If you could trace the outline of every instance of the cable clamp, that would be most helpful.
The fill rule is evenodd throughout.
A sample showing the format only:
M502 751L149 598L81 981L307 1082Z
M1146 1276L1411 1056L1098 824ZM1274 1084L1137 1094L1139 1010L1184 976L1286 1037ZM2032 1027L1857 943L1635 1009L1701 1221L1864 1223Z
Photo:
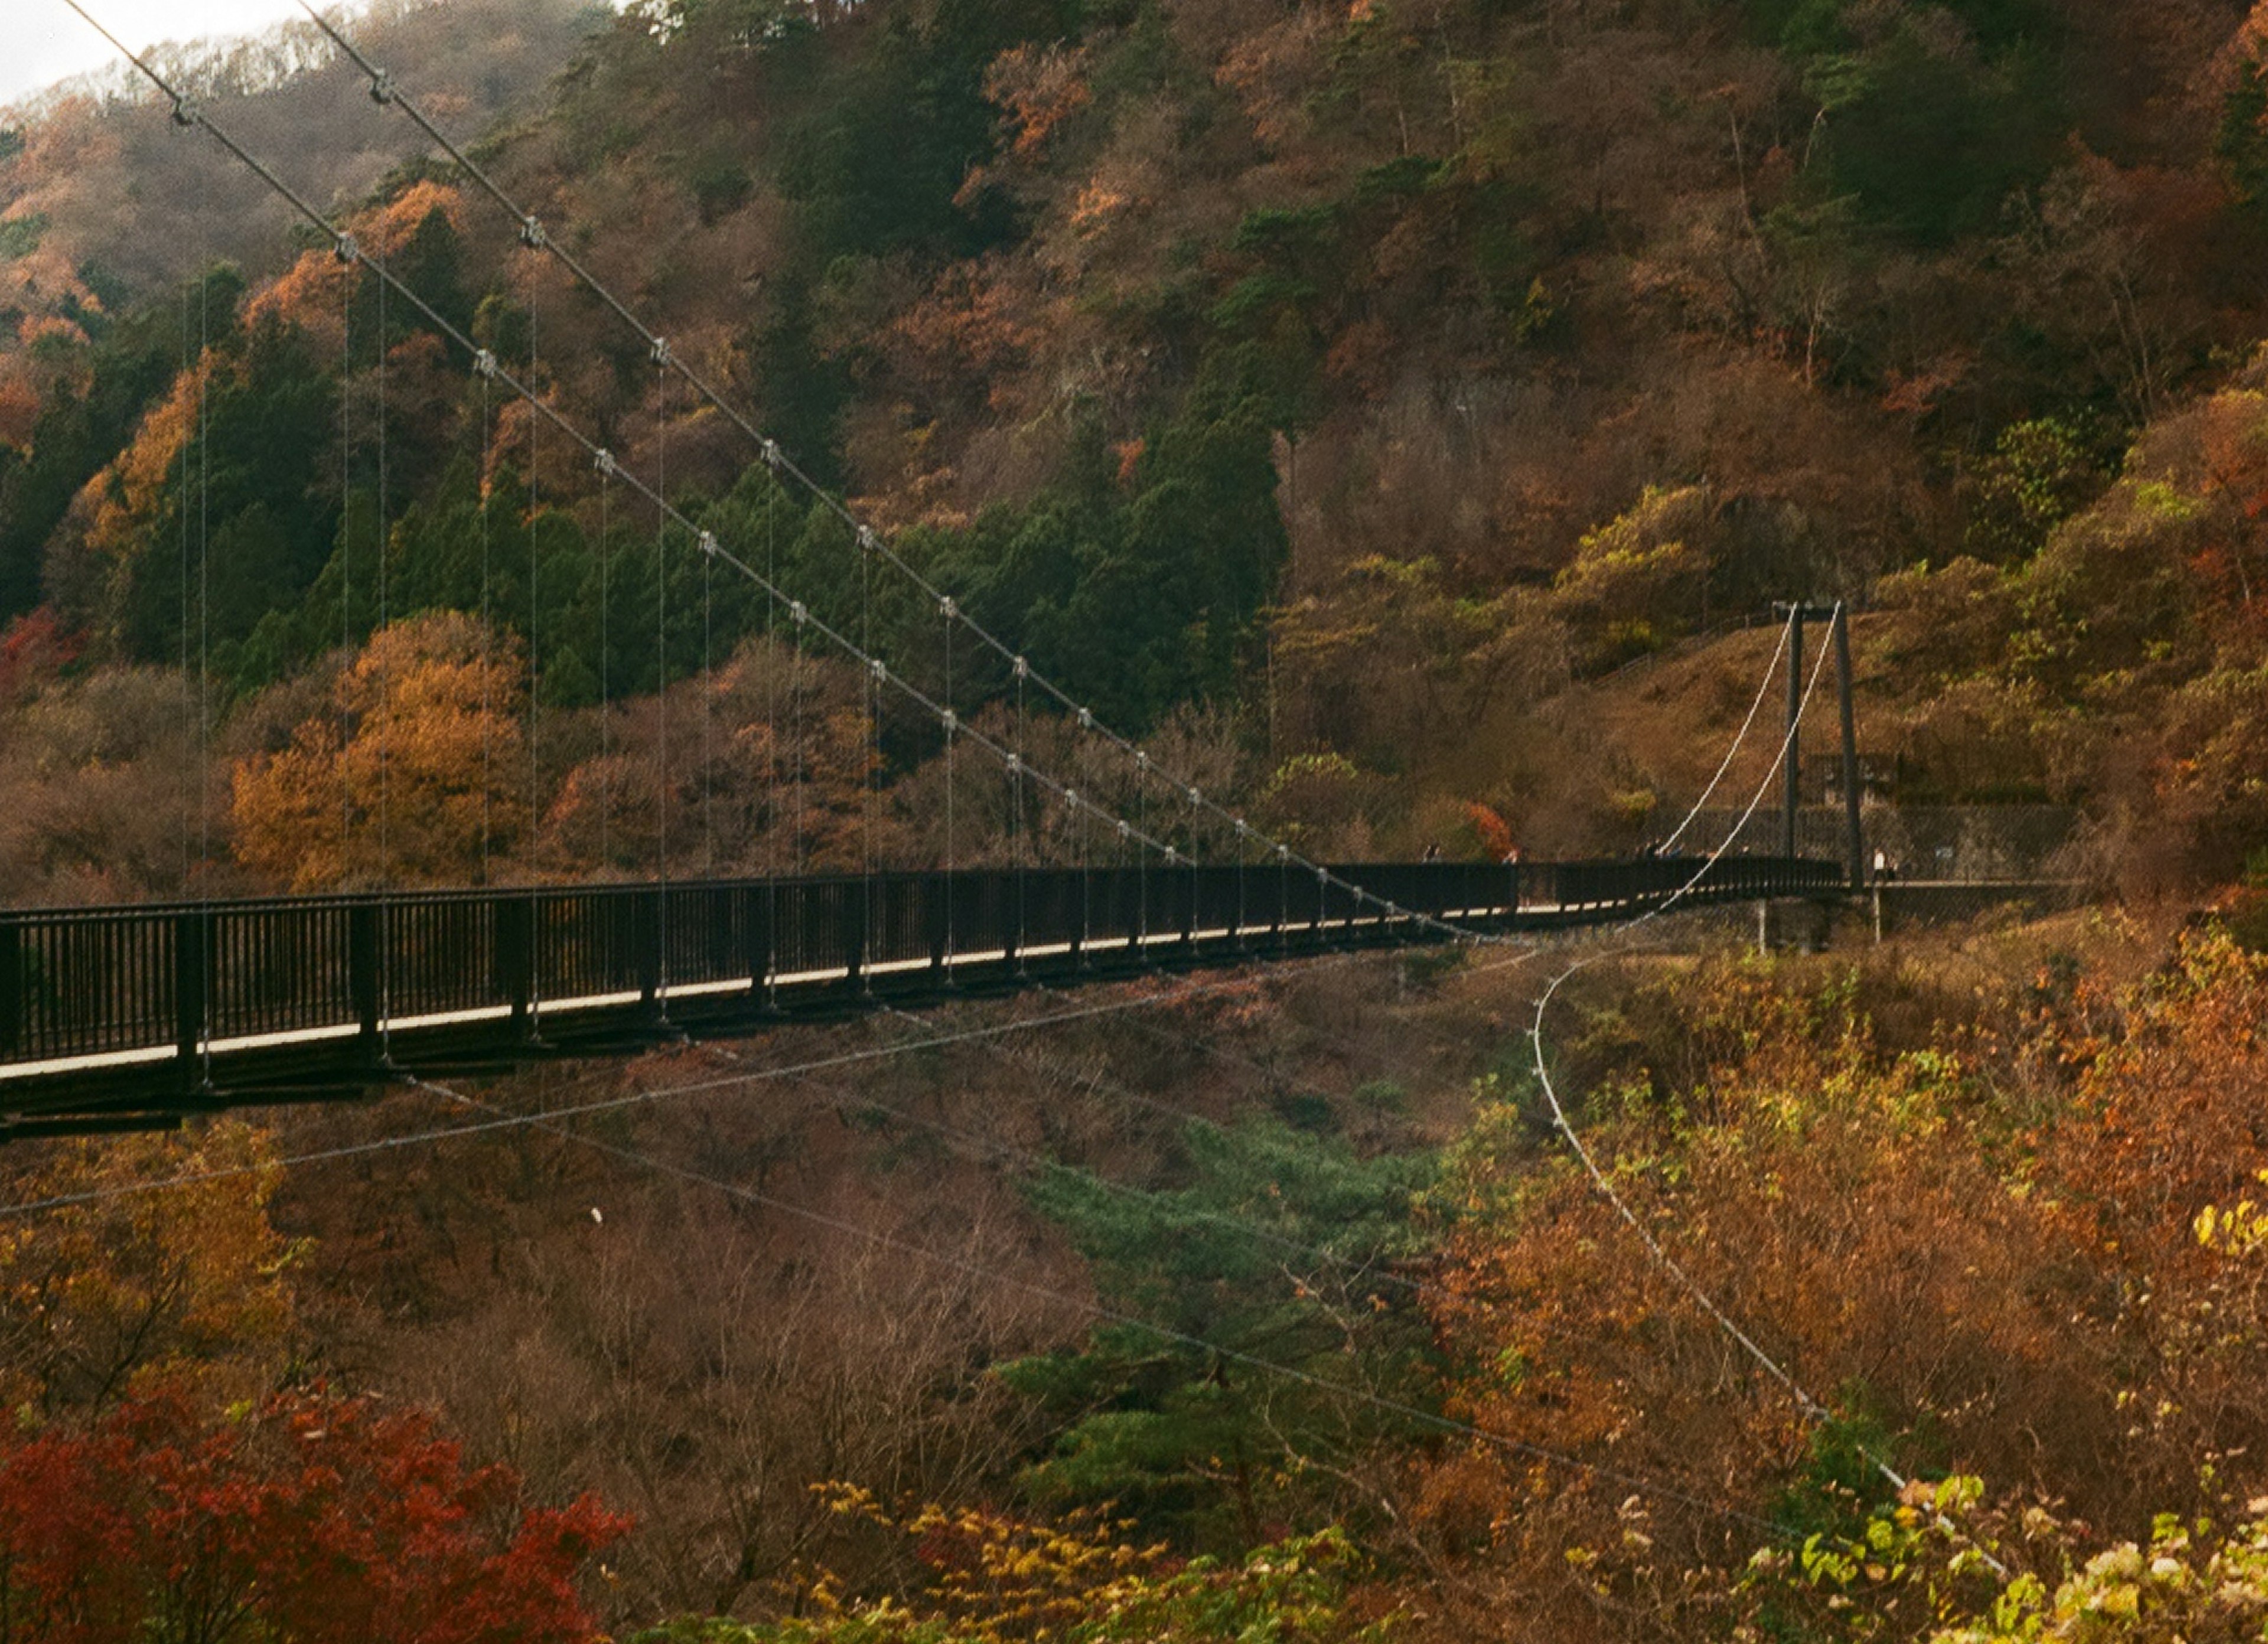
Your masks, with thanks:
M335 235L333 246L334 258L342 265L352 265L358 261L361 254L356 239L350 233L341 231Z
M1163 860L1168 865L1176 864L1181 859L1180 853L1174 848L1169 846L1165 848L1163 855Z
M1012 775L1020 775L1023 769L1023 762L1020 756L1011 752L1006 760L1006 772Z
M870 661L870 671L876 682L887 682L889 677L889 672L886 664L881 658L876 657Z
M394 101L397 94L395 85L390 74L381 70L373 74L369 90L369 95L374 103L383 106Z
M956 714L951 708L941 710L939 716L940 724L949 737L959 730L960 722Z
M176 98L172 111L172 119L175 124L186 128L196 127L203 123L202 110L195 101L185 98Z
M1151 760L1146 752L1137 751L1135 761L1138 771L1147 772L1151 767Z
M961 613L956 600L950 595L939 597L939 606L941 616L947 620L957 619Z
M1082 706L1077 711L1077 720L1081 729L1088 730L1094 729L1095 722L1092 709Z
M879 553L881 547L880 540L872 527L862 525L858 528L857 538L858 547L862 553L870 554Z
M674 363L674 358L666 338L657 337L653 340L650 354L652 363L659 368L666 369Z
M1288 844L1279 843L1275 847L1275 853L1280 862L1289 863L1291 855L1291 851Z
M1028 679L1030 672L1030 667L1027 658L1020 655L1013 657L1013 672L1015 678L1020 680Z
M618 465L611 451L601 448L596 454L593 464L595 470L603 475L611 478L618 473Z
M1251 831L1243 818L1234 818L1233 827L1240 839L1249 839Z
M697 546L703 554L713 558L720 553L718 541L714 532L704 530L698 534Z
M1066 788L1064 797L1066 809L1074 811L1079 808L1081 802L1077 790Z
M542 224L535 217L530 216L521 219L519 236L522 244L531 249L544 249L550 242Z
M762 459L771 469L777 470L783 466L784 459L783 451L776 441L766 437L762 443L761 451Z
M1328 868L1318 866L1315 870L1315 875L1319 885L1327 887L1330 884L1331 877Z
M792 620L799 627L807 623L809 613L807 608L801 600L791 601L790 611Z
M473 363L475 374L493 381L498 375L498 363L497 356L492 350L482 349L475 352Z

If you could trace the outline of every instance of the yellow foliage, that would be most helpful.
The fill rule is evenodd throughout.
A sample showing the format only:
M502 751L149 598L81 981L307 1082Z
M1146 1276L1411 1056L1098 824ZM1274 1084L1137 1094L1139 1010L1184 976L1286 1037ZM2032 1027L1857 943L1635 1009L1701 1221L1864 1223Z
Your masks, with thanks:
M923 1506L904 1516L890 1512L863 1487L832 1483L814 1487L825 1507L839 1516L863 1518L909 1540L932 1581L911 1608L886 1596L877 1604L849 1597L836 1577L823 1573L808 1588L814 1615L779 1631L750 1631L746 1639L850 1644L1005 1644L1012 1640L1152 1640L1340 1639L1373 1641L1388 1635L1393 1612L1364 1626L1345 1613L1347 1579L1357 1565L1344 1533L1332 1530L1257 1548L1241 1560L1182 1560L1162 1544L1138 1545L1125 1539L1133 1522L1084 1511L1054 1523L1020 1519L987 1508Z
M264 1391L295 1315L288 1273L298 1251L270 1226L266 1207L281 1174L269 1134L231 1119L214 1125L191 1140L143 1135L70 1145L10 1193L19 1202L54 1201L40 1214L0 1229L0 1401L34 1418L73 1411L92 1413L161 1381L217 1403ZM203 1178L161 1191L134 1192L136 1183L178 1177Z
M487 853L500 855L515 846L527 822L518 777L524 763L519 718L523 678L515 646L490 640L469 616L443 612L395 624L375 635L334 686L332 710L303 721L284 750L239 762L233 775L233 813L239 860L269 877L300 892L359 884L430 885L472 881Z
M1686 539L1707 520L1707 493L1697 486L1665 490L1649 487L1634 508L1581 537L1575 558L1556 580L1557 590L1569 603L1612 621L1672 617L1664 603L1682 594L1683 582L1704 569L1704 557Z
M2268 1212L2246 1198L2225 1211L2209 1203L2200 1210L2191 1224L2198 1243L2204 1247L2231 1257L2247 1257L2268 1246ZM2268 1185L2268 1171L2257 1172L2257 1179Z
M121 561L131 555L137 527L159 516L167 488L179 482L178 465L196 426L198 408L205 394L215 387L220 357L208 350L193 368L178 374L166 395L145 415L129 445L85 488L94 504L87 546L102 556Z

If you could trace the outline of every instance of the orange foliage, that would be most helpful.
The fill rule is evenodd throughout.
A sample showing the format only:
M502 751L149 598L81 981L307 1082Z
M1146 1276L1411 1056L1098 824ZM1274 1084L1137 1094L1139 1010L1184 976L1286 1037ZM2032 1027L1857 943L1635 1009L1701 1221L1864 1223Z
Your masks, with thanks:
M2198 425L2199 454L2205 481L2219 496L2239 503L2247 519L2257 521L2268 512L2268 401L2257 393L2223 393L2206 401L2195 414Z
M2232 42L2234 51L2256 77L2268 77L2268 0L2256 0L2245 22L2241 26Z
M994 274L980 266L964 263L949 271L924 299L894 323L895 336L902 343L896 363L935 400L964 394L970 385L991 385L985 401L998 411L1012 398L1012 385L1035 339L1016 319L1020 305L1014 295L1005 290Z
M524 768L520 721L522 668L513 645L489 641L471 618L446 612L400 622L376 635L335 682L332 710L305 720L284 750L239 762L232 778L238 857L269 879L298 892L357 884L425 885L468 883L477 877L485 855L501 855L515 847L527 820L519 779Z
M204 1130L192 1141L154 1136L67 1145L11 1192L16 1199L74 1200L0 1230L0 1397L10 1409L46 1418L93 1413L158 1384L216 1405L257 1394L279 1369L295 1315L289 1275L292 1248L270 1225L266 1208L281 1174L270 1137L232 1119ZM137 1182L184 1175L188 1185L161 1193L133 1193Z
M1491 860L1500 862L1516 860L1518 850L1508 824L1493 808L1477 802L1469 802L1464 807L1466 817L1478 836L1484 850Z
M161 511L161 501L169 487L179 483L179 461L195 429L200 402L223 365L218 356L208 350L194 368L179 373L166 395L147 412L125 450L88 483L85 491L93 500L92 522L87 534L87 547L98 554L123 559L135 551L136 532Z
M365 250L377 256L397 255L435 209L441 211L454 231L463 232L467 206L460 189L427 179L421 180L375 211L365 213L352 220L352 231Z
M0 376L0 444L9 445L22 454L30 451L33 434L42 407L40 393L18 373L11 371Z
M357 272L329 252L305 252L284 274L251 299L245 312L247 327L273 313L289 326L301 328L326 351L337 349L341 343L342 301Z
M1608 1005L1595 1024L1645 1022L1658 1031L1650 1052L1585 1090L1561 1073L1579 1130L1636 1215L1702 1288L1818 1398L1883 1421L1896 1448L1925 1430L1929 1462L2064 1500L2097 1524L2185 1501L2210 1458L2261 1453L2268 1426L2256 1393L2268 1374L2268 1287L2191 1230L2202 1209L2242 1203L2268 1166L2268 959L2201 937L2186 943L2169 972L2121 996L2042 973L1997 1033L1972 1027L1963 1050L1881 1051L1846 984L1808 998L1752 962L1716 965ZM1806 1460L1807 1427L1790 1392L1748 1356L1644 1246L1568 1156L1509 1102L1484 1108L1437 1204L1452 1219L1432 1295L1442 1343L1459 1369L1450 1408L1494 1434L1690 1485L1691 1493L1760 1508ZM1583 1537L1612 1523L1611 1505L1509 1456L1476 1450L1442 1457L1420 1485L1421 1508L1445 1543L1498 1540L1531 1499L1552 1496L1550 1536ZM1556 1046L1579 1064L1589 1053L1569 1008Z
M1042 48L1022 45L1002 54L988 67L984 82L985 98L1004 111L1007 126L1015 133L1010 152L1019 162L1035 162L1055 129L1091 101L1091 91L1084 75L1087 53L1083 49L1068 49L1058 44Z
M271 313L306 332L320 347L331 350L341 344L341 305L347 289L362 275L359 268L342 262L331 251L326 249L304 252L289 270L251 299L245 312L247 328ZM364 253L379 259L396 254L435 209L440 210L453 230L462 231L466 206L460 190L426 179L413 185L395 199L350 220L348 229Z

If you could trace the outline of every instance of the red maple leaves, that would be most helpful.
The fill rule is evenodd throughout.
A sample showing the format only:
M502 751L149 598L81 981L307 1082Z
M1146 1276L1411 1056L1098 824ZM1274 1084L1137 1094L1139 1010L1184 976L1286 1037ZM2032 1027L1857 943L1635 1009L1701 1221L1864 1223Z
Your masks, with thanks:
M49 1431L18 1440L0 1458L0 1638L37 1638L55 1644L120 1644L152 1636L210 1640L291 1639L301 1644L496 1644L592 1640L596 1633L572 1585L578 1567L629 1528L587 1494L562 1510L519 1508L517 1479L503 1467L467 1469L458 1446L436 1436L428 1420L319 1393L283 1395L217 1421L200 1419L185 1402L165 1395L125 1405L89 1432Z

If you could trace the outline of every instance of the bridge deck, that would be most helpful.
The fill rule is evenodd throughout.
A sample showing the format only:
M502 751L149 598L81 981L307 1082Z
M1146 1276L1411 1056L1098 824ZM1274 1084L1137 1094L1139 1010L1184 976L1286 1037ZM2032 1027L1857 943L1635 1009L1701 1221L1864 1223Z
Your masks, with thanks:
M0 1138L158 1126L225 1106L349 1096L404 1072L499 1068L545 1055L613 1053L681 1037L747 1034L774 1024L986 993L1447 937L1610 921L1658 905L1690 882L1692 900L1832 893L1841 884L1833 863L1731 857L1522 864L1362 864L1330 870L1333 880L1278 866L998 870L661 884L525 888L23 912L0 914Z

